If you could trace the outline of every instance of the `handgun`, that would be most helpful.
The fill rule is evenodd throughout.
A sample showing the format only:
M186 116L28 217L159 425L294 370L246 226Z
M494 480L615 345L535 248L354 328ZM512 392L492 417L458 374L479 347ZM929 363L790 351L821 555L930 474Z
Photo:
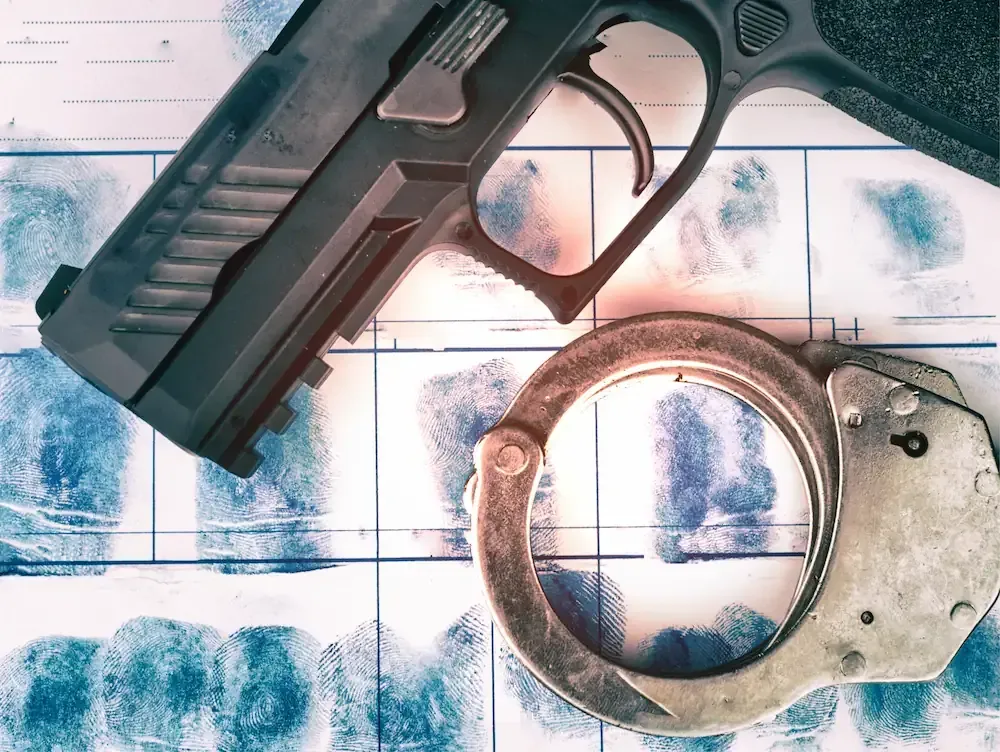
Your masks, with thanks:
M36 301L43 344L84 378L181 447L241 477L252 476L262 459L256 445L266 430L281 434L296 416L288 402L302 384L317 388L331 372L322 357L338 337L354 343L410 269L427 253L443 248L462 251L537 295L559 323L569 323L699 176L729 113L743 98L767 88L788 87L809 92L884 134L994 185L998 185L998 9L995 0L636 0L305 0L270 46L249 65L84 269L59 266ZM569 275L547 273L490 239L477 216L475 196L485 174L555 86L573 86L606 110L625 133L634 161L633 195L639 195L653 177L653 152L648 132L628 99L593 71L589 59L603 47L597 37L616 24L647 22L684 38L700 56L708 85L704 115L689 149L670 175L588 269Z

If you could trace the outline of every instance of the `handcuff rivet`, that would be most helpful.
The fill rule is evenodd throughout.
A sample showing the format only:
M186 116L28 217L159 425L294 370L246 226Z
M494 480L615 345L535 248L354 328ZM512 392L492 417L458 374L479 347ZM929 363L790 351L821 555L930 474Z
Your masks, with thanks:
M975 624L978 615L976 609L969 603L964 600L954 605L950 613L950 619L955 627L964 630L971 629Z
M855 650L845 655L842 659L840 669L844 676L850 678L858 677L864 674L866 667L866 661L863 655Z
M919 406L919 396L912 386L904 384L900 384L889 391L889 402L892 409L895 414L901 416L909 415L915 412Z
M980 470L975 477L975 488L978 494L985 497L991 497L1000 494L1000 476L989 470Z
M518 474L524 470L528 463L527 457L524 451L518 446L514 444L510 444L503 447L497 455L496 462L496 466L499 471L507 475L514 475Z

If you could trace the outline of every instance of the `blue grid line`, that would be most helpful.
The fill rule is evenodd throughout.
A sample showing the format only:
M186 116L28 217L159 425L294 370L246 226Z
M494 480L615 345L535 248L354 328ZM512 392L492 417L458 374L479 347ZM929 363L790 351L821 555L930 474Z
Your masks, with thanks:
M511 346L477 347L416 348L399 348L379 351L382 355L393 354L422 354L455 352L462 353L500 353L523 352L558 352L563 346L552 346L522 347ZM917 349L926 348L930 349L955 348L959 349L978 348L995 348L998 343L991 341L986 342L921 342L899 343L857 343L858 347L900 349ZM327 353L340 355L351 354L376 354L374 349L331 348ZM27 357L26 353L0 353L0 358L14 358ZM854 331L854 326L844 329L836 329L836 331Z
M554 345L552 346L522 347L511 346L477 347L418 348L401 348L381 351L382 354L422 354L455 352L464 353L501 353L524 352L557 352L563 347ZM921 342L899 343L853 343L860 347L890 349L942 349L995 348L998 343L991 341L985 342ZM345 349L330 349L327 354L374 354L372 349ZM22 357L20 353L0 353L0 357ZM833 331L855 331L855 326L845 328L834 328ZM864 331L858 327L858 332ZM830 339L836 339L835 335Z
M376 551L375 562L376 596L376 649L377 681L376 690L377 698L376 707L377 729L377 750L381 752L382 745L381 706L381 650L380 583L380 562L379 509L380 505L379 494L379 481L378 430L379 426L378 411L377 329L377 315L373 318L372 327L373 344L372 353L373 357L374 423L374 459L375 481L374 485L375 501L375 539Z
M843 144L765 145L760 144L742 145L722 145L716 144L713 150L720 151L915 151L912 147L899 144L861 145ZM104 156L174 156L179 150L146 149L148 150L76 150L0 151L0 157L22 157L27 156L50 157L73 156L89 157ZM507 145L506 151L630 151L628 145ZM654 151L688 151L691 145L669 145L654 145Z
M475 347L470 346L465 347L425 348L397 348L383 349L378 352L384 355L401 354L455 352L466 353L517 352L555 352L561 349L561 346L527 346L517 347L513 346ZM332 348L327 350L327 354L376 354L375 348Z
M975 319L996 319L996 314L941 314L939 315L916 315L896 316L892 317L899 320L952 320Z
M996 342L961 342L955 343L941 342L939 343L857 343L858 347L870 349L990 349L998 347Z
M492 740L492 751L496 752L497 745L496 732L496 682L495 678L496 668L495 637L495 627L491 618L490 623L490 659L491 697L491 718Z
M0 572L8 568L87 567L102 566L154 566L159 567L175 565L208 566L224 565L228 566L301 564L333 566L337 565L367 563L377 565L381 563L473 562L471 555L417 556L375 557L370 556L344 557L330 557L224 558L160 559L156 561L149 559L133 559L29 560L8 559L0 561ZM593 554L566 554L562 555L539 555L532 558L537 561L597 561L598 557ZM731 554L721 553L712 555L723 558L739 558L804 556L804 553L790 552L768 553L744 556L741 551ZM647 557L643 554L604 554L601 558L607 560L641 560Z
M852 332L854 335L855 344L861 344L857 341L860 339L860 333L865 330L864 328L859 326L859 322L858 317L854 317L853 324L846 327L838 327L834 326L834 338L836 338L836 332Z
M694 525L626 525L604 524L599 527L603 530L674 530L681 531L719 529L741 529L808 528L810 523L782 523L763 522L752 525L717 523ZM84 530L60 530L26 533L10 533L7 537L29 539L36 537L108 535L126 536L149 535L149 530L117 530L110 528L91 529ZM284 528L234 528L221 527L208 530L159 530L156 535L165 536L211 534L259 534L263 535L278 534L288 535L290 531ZM419 528L380 528L380 532L403 533L440 533L469 532L472 528L458 526L454 527ZM293 531L297 534L309 535L319 533L347 533L367 535L376 532L369 528L337 528L311 527ZM556 531L597 530L597 526L583 525L531 525L532 532Z
M809 192L808 152L803 150L804 182L805 210L806 265L807 291L807 304L808 316L809 338L813 340L814 334L814 324L813 309L811 263L810 213Z
M603 610L602 595L603 581L601 569L601 536L600 511L599 454L598 405L596 401L594 406L595 476L595 493L596 537L597 561L596 565L597 573L597 643L599 655L603 656L603 637L602 632ZM598 719L599 725L599 737L600 751L604 751L604 723L602 719Z
M65 157L70 156L89 157L112 156L172 156L176 154L177 150L55 150L50 151L0 151L0 158L7 157Z
M592 265L596 260L596 223L595 174L594 151L590 150L589 154L590 196L590 215L591 247ZM597 299L598 295L595 295L591 302L593 327L596 328L597 324Z
M151 555L153 561L156 561L156 541L157 537L156 524L156 431L153 429L151 447L152 452L151 461L151 489L152 511L151 524L152 548Z

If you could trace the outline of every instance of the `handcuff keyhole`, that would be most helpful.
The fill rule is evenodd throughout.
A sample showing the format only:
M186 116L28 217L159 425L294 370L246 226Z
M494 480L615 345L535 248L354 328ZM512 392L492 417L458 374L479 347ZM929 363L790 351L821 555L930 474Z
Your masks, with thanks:
M929 444L925 435L918 431L910 431L904 434L892 434L889 439L891 445L900 447L910 457L917 458L923 456L927 451Z

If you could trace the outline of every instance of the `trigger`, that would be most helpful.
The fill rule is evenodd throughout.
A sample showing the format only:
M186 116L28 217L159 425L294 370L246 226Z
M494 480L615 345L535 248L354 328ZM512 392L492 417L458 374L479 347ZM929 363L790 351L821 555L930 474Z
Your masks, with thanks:
M653 175L654 156L650 138L642 120L630 102L615 88L592 70L589 63L589 56L603 48L603 44L597 43L584 51L558 78L560 82L568 85L584 94L611 115L626 136L635 164L635 177L632 192L635 197L639 196L649 183Z

